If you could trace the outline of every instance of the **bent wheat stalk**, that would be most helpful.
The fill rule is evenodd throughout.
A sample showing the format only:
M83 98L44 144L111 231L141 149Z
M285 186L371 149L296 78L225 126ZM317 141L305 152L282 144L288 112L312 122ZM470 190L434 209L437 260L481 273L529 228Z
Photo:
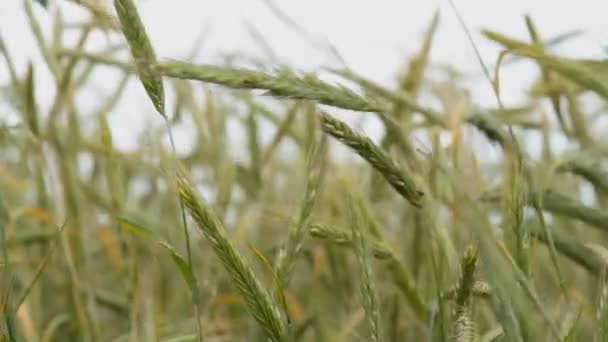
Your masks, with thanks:
M412 177L401 168L383 151L368 138L355 132L343 122L324 113L320 113L322 129L327 133L349 147L363 158L377 170L394 189L414 206L419 208L422 207L422 201L424 193L417 187Z

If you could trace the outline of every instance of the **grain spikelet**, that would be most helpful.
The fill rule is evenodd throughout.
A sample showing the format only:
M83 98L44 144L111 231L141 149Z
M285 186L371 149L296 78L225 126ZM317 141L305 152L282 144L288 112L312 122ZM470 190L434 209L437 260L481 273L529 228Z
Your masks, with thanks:
M156 110L163 116L165 116L164 101L164 90L161 76L156 74L152 69L151 65L156 63L156 56L152 46L133 0L115 0L114 4L121 26L123 32L129 45L131 53L135 63L139 77Z

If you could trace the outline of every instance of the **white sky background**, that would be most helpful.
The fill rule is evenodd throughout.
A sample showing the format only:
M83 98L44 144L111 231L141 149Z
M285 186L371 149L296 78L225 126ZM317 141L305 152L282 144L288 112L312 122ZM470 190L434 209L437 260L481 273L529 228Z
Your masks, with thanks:
M349 66L363 75L390 86L395 85L396 71L401 71L409 56L416 52L435 9L440 8L441 20L431 55L433 62L447 63L472 75L473 103L494 106L495 101L488 83L483 80L481 70L472 48L447 1L376 0L372 1L342 0L275 0L282 10L308 31L331 42L345 59ZM216 63L218 54L235 52L264 58L263 52L248 32L245 22L253 25L273 48L281 61L300 69L311 70L332 62L326 52L310 44L284 25L260 0L149 0L137 2L145 25L159 57L181 59L188 55L199 33L207 26L208 31L204 48L196 62ZM523 14L530 14L544 39L575 29L585 30L586 34L559 47L558 53L576 57L603 58L602 46L608 44L608 2L601 0L533 0L527 1L453 0L472 32L487 65L493 66L500 49L478 33L482 27L524 39L528 38ZM37 96L42 106L48 106L54 95L50 75L43 62L27 23L22 0L0 0L0 32L22 76L29 60L34 63L38 85ZM124 148L134 147L135 133L143 120L159 120L139 83L132 81L118 108L110 117L112 130L118 144ZM538 72L532 63L517 63L504 68L501 74L503 99L508 103L521 99L527 86ZM54 11L60 6L67 21L83 19L83 11L65 0L50 0L50 10L45 10L37 4L33 4L36 17L50 39ZM110 72L95 73L92 90L79 98L79 105L93 109L115 87L117 78ZM94 36L86 47L92 51L102 48L105 41L102 34ZM3 60L0 64L0 85L9 81ZM0 121L8 110L0 104ZM65 39L67 45L72 44L74 36ZM111 0L100 1L111 7Z

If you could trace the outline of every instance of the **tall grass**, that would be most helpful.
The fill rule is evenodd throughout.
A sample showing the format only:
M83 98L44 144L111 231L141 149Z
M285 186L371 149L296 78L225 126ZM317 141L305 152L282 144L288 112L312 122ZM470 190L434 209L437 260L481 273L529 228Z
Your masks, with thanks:
M439 39L440 14L433 15L417 52L405 60L394 84L380 84L347 67L335 49L306 32L273 2L266 3L284 24L318 48L326 49L342 66L304 72L285 66L272 68L259 61L246 67L234 60L213 64L156 56L134 0L114 0L114 12L94 1L73 1L92 14L84 24L67 23L57 12L51 28L41 26L34 2L23 0L24 11L44 64L17 60L0 38L1 64L8 73L4 103L20 120L16 126L0 125L0 341L521 341L607 341L607 158L602 121L608 95L605 61L567 59L554 53L552 47L566 38L545 39L530 16L521 21L531 37L528 42L485 29L482 35L502 48L494 74L484 70L500 103L490 109L468 101L463 83L433 64L433 43ZM161 114L163 127L146 118L140 142L132 151L121 150L109 120L127 121L123 98L135 76L143 86L135 89L148 97L149 110ZM507 105L500 102L500 78L504 65L526 59L537 64L540 76L523 103ZM117 84L92 108L80 108L78 97L96 83L93 75L99 70L119 74ZM39 104L39 70L50 71L54 96L48 109ZM368 136L346 116L375 120L383 127L378 140ZM192 148L184 153L175 139L182 126L193 128ZM99 30L121 42L95 49L86 44ZM278 55L257 31L251 32L275 65ZM532 153L529 137L542 137L542 155ZM72 45L64 38L68 30L78 33ZM499 154L490 159L481 152L486 146ZM553 148L557 140L568 142L563 150ZM128 59L120 50L129 47ZM327 82L327 72L337 81Z

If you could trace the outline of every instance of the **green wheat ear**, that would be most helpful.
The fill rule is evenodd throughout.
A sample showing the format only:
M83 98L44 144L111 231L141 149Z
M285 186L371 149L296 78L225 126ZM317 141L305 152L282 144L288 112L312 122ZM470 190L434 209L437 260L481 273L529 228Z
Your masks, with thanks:
M250 312L272 342L282 342L287 341L287 326L281 314L280 308L263 286L254 273L252 269L246 262L229 239L225 228L215 215L198 197L194 188L183 175L177 174L177 181L179 194L185 206L200 230L210 243L215 253L232 279L237 289L243 297Z
M147 34L136 7L132 0L114 0L114 5L124 34L128 43L133 58L135 62L136 69L140 79L144 87L156 110L165 118L164 99L164 90L161 76L154 72L151 66L156 63L156 55Z
M372 141L368 138L355 132L345 123L325 113L319 113L323 131L350 148L356 153L366 160L371 166L379 172L392 187L412 205L419 208L423 206L423 199L424 193L417 186L412 176L404 169L399 167L388 154L383 151Z

